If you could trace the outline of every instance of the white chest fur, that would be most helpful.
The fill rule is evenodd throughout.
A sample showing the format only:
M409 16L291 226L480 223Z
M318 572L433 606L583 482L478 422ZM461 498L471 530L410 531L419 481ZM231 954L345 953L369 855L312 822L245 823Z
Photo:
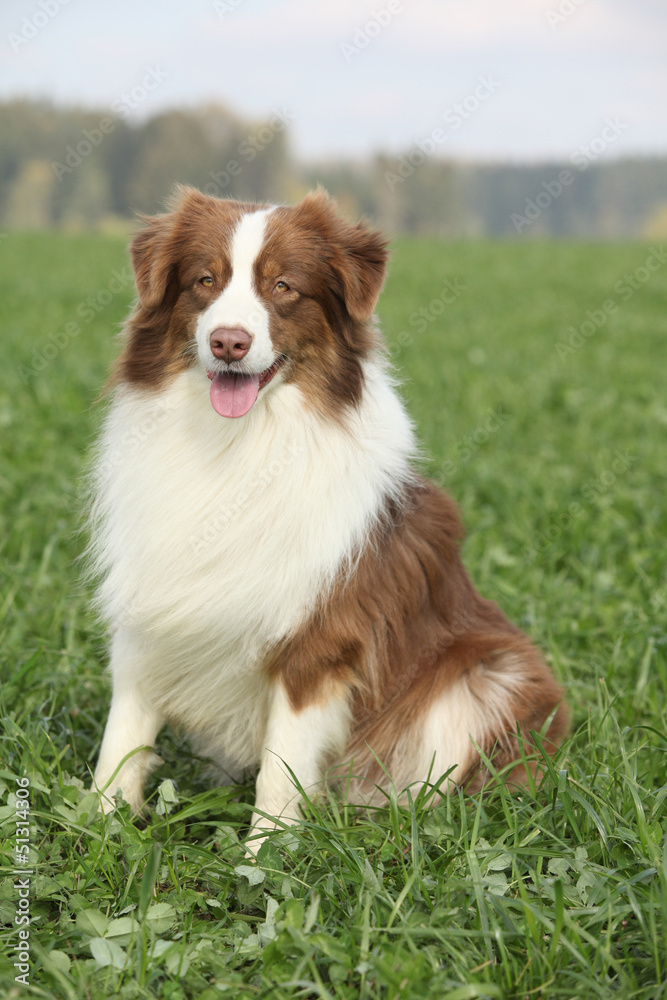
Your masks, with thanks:
M229 731L230 753L238 759L230 718L260 694L258 670L265 649L294 630L307 615L317 597L353 559L388 496L399 496L410 473L408 461L414 450L412 427L385 373L376 364L368 364L363 402L343 427L309 410L296 386L272 384L249 413L238 421L222 418L210 407L205 376L196 368L180 375L160 395L124 387L117 391L103 432L94 476L93 561L101 579L99 606L112 627L134 635L144 651L140 666L144 688L164 707L179 705L175 719L194 729Z

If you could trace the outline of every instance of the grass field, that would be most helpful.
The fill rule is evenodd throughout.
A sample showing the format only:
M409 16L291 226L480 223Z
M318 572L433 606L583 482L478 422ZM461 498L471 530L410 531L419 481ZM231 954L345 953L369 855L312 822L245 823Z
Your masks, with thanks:
M77 531L81 471L103 407L95 404L132 291L122 242L96 236L10 235L0 243L1 611L3 725L0 771L2 846L0 985L4 996L48 997L281 998L655 998L667 996L667 734L665 438L667 434L667 268L660 246L399 242L378 311L424 445L424 466L458 500L469 532L463 553L474 582L538 642L569 691L574 733L539 786L518 795L501 787L468 800L454 795L428 810L422 794L408 810L391 803L373 818L356 816L333 799L313 805L302 825L274 836L249 866L241 844L253 790L209 788L201 760L183 753L175 736L163 733L159 749L166 763L154 780L156 810L146 826L134 824L125 810L102 821L86 792L109 702L104 635L92 616L77 560L85 540ZM23 789L28 778L30 876L16 876ZM29 941L28 985L15 982L15 945ZM21 879L30 883L27 903L21 903ZM30 925L14 922L28 904Z

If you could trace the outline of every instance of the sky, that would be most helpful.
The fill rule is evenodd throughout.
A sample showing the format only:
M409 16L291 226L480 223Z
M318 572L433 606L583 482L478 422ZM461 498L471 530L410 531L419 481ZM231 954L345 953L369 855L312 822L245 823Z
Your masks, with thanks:
M300 159L363 158L374 152L397 153L433 142L444 156L470 160L537 162L553 158L568 160L585 147L590 159L667 153L667 2L663 0L179 0L5 0L0 11L0 99L29 97L108 110L122 106L131 118L142 120L168 108L218 102L245 117L261 120L278 111L288 118L292 150Z

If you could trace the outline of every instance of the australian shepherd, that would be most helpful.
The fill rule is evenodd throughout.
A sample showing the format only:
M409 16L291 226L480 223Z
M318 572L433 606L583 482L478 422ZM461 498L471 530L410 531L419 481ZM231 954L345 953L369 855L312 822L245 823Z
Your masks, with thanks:
M95 777L105 808L111 808L118 790L135 811L142 807L144 778L158 759L151 748L165 722L185 729L232 780L248 769L256 771L255 835L300 816L297 786L312 794L328 773L345 773L350 800L376 806L391 783L400 791L448 776L442 786L478 789L489 774L484 758L518 777L523 744L531 748L531 731L541 731L543 745L553 751L568 728L562 692L532 642L474 589L459 558L462 525L453 501L416 472L414 429L395 387L373 311L385 277L388 244L367 225L344 222L323 190L309 195L295 207L246 204L180 188L166 214L149 218L130 246L139 298L128 320L93 476L92 561L100 580L99 607L111 630L112 702Z

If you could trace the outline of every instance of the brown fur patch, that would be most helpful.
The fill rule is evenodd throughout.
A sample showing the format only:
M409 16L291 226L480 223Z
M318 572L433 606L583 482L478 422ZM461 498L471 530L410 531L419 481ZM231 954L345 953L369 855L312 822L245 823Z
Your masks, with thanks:
M520 631L510 624L496 605L481 598L472 586L457 552L463 532L455 505L444 493L423 480L417 479L404 511L394 507L365 548L353 575L340 583L297 634L283 644L267 665L270 676L283 682L295 711L322 700L322 683L347 683L352 697L353 724L345 759L354 758L354 771L382 784L385 780L374 755L391 771L405 736L418 731L430 707L462 678L477 703L489 706L491 719L504 671L520 667L522 682L513 694L509 713L489 735L483 748L500 765L519 756L516 735L517 723L526 737L531 729L538 730L562 700L562 693L534 646ZM567 731L567 711L560 707L547 734L552 750ZM477 763L466 778L469 787L477 787Z
M174 376L195 363L190 349L198 315L221 293L231 276L229 249L235 225L248 207L238 202L209 198L190 188L179 188L171 203L171 212L144 220L148 225L134 237L130 248L139 298L126 326L124 349L116 365L113 382L139 383L148 388L159 389ZM209 273L215 280L215 287L210 289L202 287L198 280Z
M369 352L381 346L370 319L384 279L387 256L386 243L380 235L362 225L350 226L338 217L329 198L322 191L308 196L296 208L279 208L268 217L265 245L255 265L255 281L261 296L271 315L271 337L277 351L286 354L292 361L285 378L296 383L309 404L335 420L340 414L341 408L358 402L363 388L362 362ZM288 294L276 296L271 293L277 280L285 280L291 289Z

